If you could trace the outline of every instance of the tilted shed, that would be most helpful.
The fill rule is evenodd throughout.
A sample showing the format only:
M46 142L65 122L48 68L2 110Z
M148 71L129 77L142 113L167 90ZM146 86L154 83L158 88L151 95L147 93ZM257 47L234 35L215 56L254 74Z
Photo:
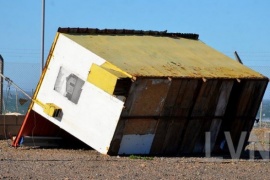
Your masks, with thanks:
M101 153L110 155L123 154L178 155L205 152L205 132L211 132L211 152L217 152L224 139L224 132L230 132L231 138L236 147L242 131L250 133L261 101L269 79L199 41L197 34L170 33L155 31L148 31L80 28L59 28L52 46L44 69L23 124L13 144L15 146L20 145L20 138L26 136L61 136L65 138L69 134L84 142Z

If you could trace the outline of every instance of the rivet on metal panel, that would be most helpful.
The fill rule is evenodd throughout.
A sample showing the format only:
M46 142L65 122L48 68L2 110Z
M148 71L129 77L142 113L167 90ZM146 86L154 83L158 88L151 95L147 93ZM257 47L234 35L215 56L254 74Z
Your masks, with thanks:
M240 79L236 79L239 84L241 81Z
M206 78L202 78L203 82L206 82L208 80Z

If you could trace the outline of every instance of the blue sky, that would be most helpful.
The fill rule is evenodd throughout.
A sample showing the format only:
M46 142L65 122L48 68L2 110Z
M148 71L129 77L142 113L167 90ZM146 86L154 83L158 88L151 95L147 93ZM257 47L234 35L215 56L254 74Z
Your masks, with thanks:
M196 33L200 35L200 40L221 52L233 58L234 58L233 52L237 51L245 64L267 73L267 66L270 74L270 66L269 62L270 56L270 0L241 0L237 1L233 0L220 1L214 0L202 0L204 1L193 0L113 0L46 0L45 53L46 58L58 27L74 27L109 28L117 28L167 31L171 32ZM23 86L28 85L21 88L28 88L33 86L39 78L41 63L41 10L42 0L32 0L8 1L0 0L0 54L5 58L5 74L18 84ZM27 78L21 75L28 72Z

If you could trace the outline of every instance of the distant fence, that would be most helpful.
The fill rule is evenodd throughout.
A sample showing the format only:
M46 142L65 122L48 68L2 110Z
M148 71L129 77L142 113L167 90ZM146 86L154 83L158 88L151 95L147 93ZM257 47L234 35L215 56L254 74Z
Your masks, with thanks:
M18 86L25 91L28 95L32 96L40 77L41 73L40 63L28 63L4 62L4 65L3 74L10 79ZM18 90L11 84L6 81L3 81L2 86L3 84L3 93L2 104L1 111L2 109L2 114L12 113L13 112L17 112L21 114L25 114L31 101L30 99L25 96L22 92Z

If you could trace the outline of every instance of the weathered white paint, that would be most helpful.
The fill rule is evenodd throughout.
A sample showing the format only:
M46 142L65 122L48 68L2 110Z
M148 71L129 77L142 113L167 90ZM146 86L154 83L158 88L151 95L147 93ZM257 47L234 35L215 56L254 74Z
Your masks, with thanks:
M77 44L64 36L60 35L55 48L53 55L37 96L37 99L44 103L53 103L62 108L63 114L61 119L51 117L45 114L40 106L36 104L33 106L33 110L60 127L84 142L92 147L101 153L106 154L108 150L116 128L123 106L123 102L86 81L92 63L102 64L106 61L88 50ZM81 94L77 104L74 103L69 100L60 93L54 90L54 86L59 72L60 67L63 67L80 78L85 82L82 88Z
M144 135L133 134L129 135L124 135L122 138L118 154L149 154L152 144L154 138L154 134L146 134Z

